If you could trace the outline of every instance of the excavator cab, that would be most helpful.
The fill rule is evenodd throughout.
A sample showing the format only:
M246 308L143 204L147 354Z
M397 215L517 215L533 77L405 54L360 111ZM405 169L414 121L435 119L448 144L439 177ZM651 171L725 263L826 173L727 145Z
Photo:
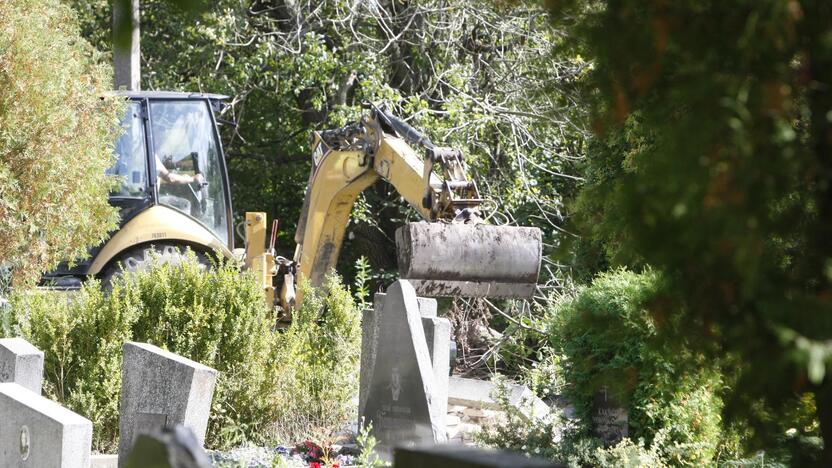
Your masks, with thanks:
M154 250L168 261L175 261L186 248L191 248L203 258L216 251L230 258L233 247L230 192L225 162L214 113L220 110L225 96L197 93L153 92L126 92L113 93L127 100L127 109L122 121L124 131L115 144L116 161L107 173L118 177L119 185L110 195L110 204L118 208L120 213L120 226L107 241L91 250L89 258L77 261L72 267L65 263L43 277L42 285L65 289L78 288L85 276L94 275L106 280L121 268L138 268L148 260L148 251Z

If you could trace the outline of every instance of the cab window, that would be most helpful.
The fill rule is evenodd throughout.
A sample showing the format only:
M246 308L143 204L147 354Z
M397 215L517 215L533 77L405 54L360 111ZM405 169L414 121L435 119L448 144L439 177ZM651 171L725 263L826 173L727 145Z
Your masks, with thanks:
M147 179L147 165L145 141L145 131L141 116L141 104L137 102L130 102L127 107L127 111L122 121L124 132L115 143L116 162L106 173L118 177L119 185L110 195L114 197L146 197L148 188Z
M188 101L162 100L150 102L150 116L153 141L153 155L157 173L159 202L182 212L196 219L206 226L224 243L228 241L226 205L222 169L219 158L219 146L215 136L208 103L201 100Z

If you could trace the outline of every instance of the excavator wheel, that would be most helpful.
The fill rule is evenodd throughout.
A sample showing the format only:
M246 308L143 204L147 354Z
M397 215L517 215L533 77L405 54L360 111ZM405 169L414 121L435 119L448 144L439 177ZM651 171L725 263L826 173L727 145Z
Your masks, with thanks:
M154 265L170 264L177 265L183 262L186 257L186 249L181 246L168 244L156 244L151 246L146 245L135 247L127 250L107 265L100 276L101 282L104 287L109 289L114 278L120 275L144 271ZM194 251L197 260L203 268L209 268L211 264L207 256L202 252Z

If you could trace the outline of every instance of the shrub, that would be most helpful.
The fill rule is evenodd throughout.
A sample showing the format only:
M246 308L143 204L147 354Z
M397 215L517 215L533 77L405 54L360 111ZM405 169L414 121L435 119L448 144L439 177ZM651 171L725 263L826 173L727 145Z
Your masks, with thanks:
M97 282L89 282L79 293L70 295L56 292L42 291L13 295L10 315L5 318L3 336L22 336L44 352L44 395L85 416L93 422L93 449L111 452L117 448L119 395L121 383L121 350L123 342L132 338L131 328L140 312L132 295L134 291L115 284L111 298L104 297Z
M119 300L119 292L125 305L133 304L141 310L132 326L132 339L157 345L218 370L219 376L214 396L206 443L215 447L227 447L247 440L261 441L266 425L271 421L272 363L269 358L275 338L272 328L275 319L266 307L262 290L248 273L241 274L236 266L224 261L206 272L193 255L189 254L191 259L179 265L163 264L152 270L127 277L122 291L113 290L113 300Z
M505 416L496 423L487 426L481 431L475 434L475 440L478 444L523 453L527 455L552 459L561 459L563 454L559 445L560 434L565 428L568 423L555 408L545 417L533 422L529 421L520 409L511 403L509 389L504 378L498 377L494 379L496 384L492 397ZM522 407L527 402L521 402Z
M293 314L293 321L287 330L278 336L272 359L281 372L276 373L275 422L272 428L273 436L279 440L297 441L306 439L325 440L331 437L347 423L357 419L355 399L358 391L359 362L361 333L360 326L360 312L348 290L343 287L335 275L329 275L320 290L313 290L306 283L299 286L305 300Z
M0 264L12 267L17 283L35 280L42 271L55 266L59 260L85 255L87 247L100 242L115 225L118 212L107 204L107 197L113 182L104 175L112 160L112 151L122 105L114 99L102 100L102 93L110 88L111 68L96 63L93 50L79 35L76 17L70 8L58 0L5 0L0 3Z
M673 327L674 311L667 311L661 316L648 314L647 305L651 303L656 311L663 300L657 293L661 288L662 277L650 271L639 274L622 269L599 275L591 285L580 290L575 297L557 303L552 310L549 333L552 345L564 355L563 373L567 386L564 393L575 407L580 420L585 422L584 433L589 433L587 423L592 420L593 398L602 388L624 405L628 411L630 435L634 439L644 439L649 446L658 432L663 432L665 462L674 465L707 464L713 457L720 438L722 401L717 395L723 384L715 363L700 362L697 371L691 372L680 366L698 358L686 352L683 345L671 348L656 341L657 323L664 327Z
M45 291L15 294L12 308L0 318L3 335L22 335L45 353L45 395L94 421L94 449L107 452L117 448L122 345L127 340L148 342L219 370L206 440L207 447L223 449L246 442L262 443L270 437L292 442L337 431L354 415L353 400L357 394L358 362L360 347L360 314L349 293L333 274L319 291L302 284L305 299L287 330L275 331L273 314L265 307L262 291L249 274L241 274L235 265L222 261L206 272L191 252L181 265L167 264L114 281L111 293L104 295L98 282L91 280L78 292L70 294Z
M663 298L658 295L662 279L658 274L648 271L640 275L623 269L600 275L588 286L551 304L543 320L546 326L546 340L537 354L545 359L530 370L526 380L533 381L541 368L563 379L563 394L575 409L576 421L565 422L557 419L534 425L527 424L506 401L502 406L509 416L504 423L485 432L481 440L490 445L543 455L576 465L605 466L691 466L711 463L728 434L724 431L721 419L722 401L719 395L723 385L716 363L707 363L685 350L683 343L671 348L656 340L657 327L675 327L672 310L660 317L647 313L647 304L660 305ZM604 389L627 410L630 437L613 447L605 448L592 430L594 396ZM697 372L690 372L687 363L699 359ZM564 438L556 438L558 425Z

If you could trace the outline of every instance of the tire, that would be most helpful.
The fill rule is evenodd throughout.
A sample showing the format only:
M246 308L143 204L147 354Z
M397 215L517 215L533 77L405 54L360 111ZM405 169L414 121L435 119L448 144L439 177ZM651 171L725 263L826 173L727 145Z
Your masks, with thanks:
M178 265L186 259L186 248L177 245L165 244L156 244L135 247L127 250L118 256L107 265L99 276L103 287L109 289L114 278L123 274L129 274L146 270L155 265L171 264ZM205 269L210 268L211 263L206 255L199 251L194 251L198 262Z

